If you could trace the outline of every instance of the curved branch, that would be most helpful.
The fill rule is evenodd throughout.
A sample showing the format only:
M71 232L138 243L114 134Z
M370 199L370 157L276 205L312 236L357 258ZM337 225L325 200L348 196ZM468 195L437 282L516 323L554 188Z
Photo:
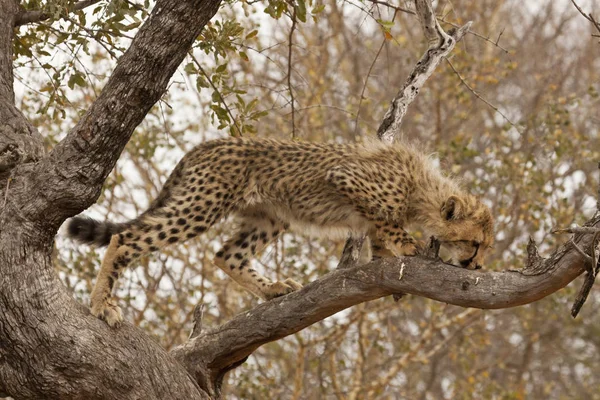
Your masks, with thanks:
M568 242L546 259L540 259L532 249L532 259L527 268L521 271L486 272L461 269L432 259L419 256L396 259L384 259L353 268L339 269L306 286L301 290L262 304L249 311L240 314L221 326L205 332L172 351L172 355L177 359L194 375L203 374L206 366L215 374L243 360L261 345L295 333L316 322L356 304L401 292L417 295L459 306L486 309L496 309L513 307L534 302L559 290L572 281L584 271L585 260ZM586 249L592 245L592 235L578 235L575 239L579 247ZM585 225L600 227L600 216Z

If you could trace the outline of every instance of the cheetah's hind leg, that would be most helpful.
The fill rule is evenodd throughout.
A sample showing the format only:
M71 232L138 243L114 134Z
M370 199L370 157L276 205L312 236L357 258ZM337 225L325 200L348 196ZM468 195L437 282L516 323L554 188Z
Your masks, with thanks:
M283 281L277 281L273 282L250 267L250 259L261 251L284 231L285 224L259 212L247 213L242 218L240 229L224 244L222 249L216 253L215 264L243 287L261 299L268 300L293 292L302 288L301 284L289 278Z

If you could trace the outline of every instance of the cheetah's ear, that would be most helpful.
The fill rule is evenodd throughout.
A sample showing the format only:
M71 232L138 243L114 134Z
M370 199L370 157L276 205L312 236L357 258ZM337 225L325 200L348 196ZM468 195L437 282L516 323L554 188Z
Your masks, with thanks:
M464 205L462 201L456 196L450 196L446 201L446 202L442 204L441 209L441 214L444 219L449 221L454 220L461 219L464 214Z

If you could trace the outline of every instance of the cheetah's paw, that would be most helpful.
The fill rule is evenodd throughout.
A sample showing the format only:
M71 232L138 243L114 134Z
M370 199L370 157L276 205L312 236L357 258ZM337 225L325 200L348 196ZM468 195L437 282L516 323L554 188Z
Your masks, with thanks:
M103 302L98 304L92 304L91 313L98 318L104 321L112 328L119 328L123 320L123 315L120 307L115 304L114 300L107 300Z
M265 297L268 300L288 294L293 292L302 288L302 285L293 280L289 278L282 282L280 281L274 282L270 284L262 290Z

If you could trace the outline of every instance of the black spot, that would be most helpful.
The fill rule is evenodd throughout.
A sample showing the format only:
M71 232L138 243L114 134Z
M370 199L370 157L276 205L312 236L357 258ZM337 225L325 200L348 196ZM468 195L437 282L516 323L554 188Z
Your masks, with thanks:
M219 258L223 257L224 253L224 252L225 251L221 250L216 253L216 257L220 257Z
M137 243L133 243L129 246L131 247L135 250L139 252L142 252L143 250Z
M206 227L202 226L195 226L193 230L198 233L202 233L206 231Z
M248 260L243 260L240 265L239 268L241 270L247 266L249 262Z
M177 237L170 237L168 240L169 243L174 243L178 241L180 239Z
M177 224L180 225L185 225L187 221L185 221L187 220L183 218L180 218L177 220Z
M235 255L234 255L236 259L241 260L243 259L243 255L240 253L235 253Z
M176 234L180 232L179 229L175 228L171 228L173 229L170 229L170 233L172 234Z
M166 237L166 233L164 232L160 232L158 235L159 239L164 240Z
M153 243L153 239L151 237L147 237L144 241L148 244L152 244Z

